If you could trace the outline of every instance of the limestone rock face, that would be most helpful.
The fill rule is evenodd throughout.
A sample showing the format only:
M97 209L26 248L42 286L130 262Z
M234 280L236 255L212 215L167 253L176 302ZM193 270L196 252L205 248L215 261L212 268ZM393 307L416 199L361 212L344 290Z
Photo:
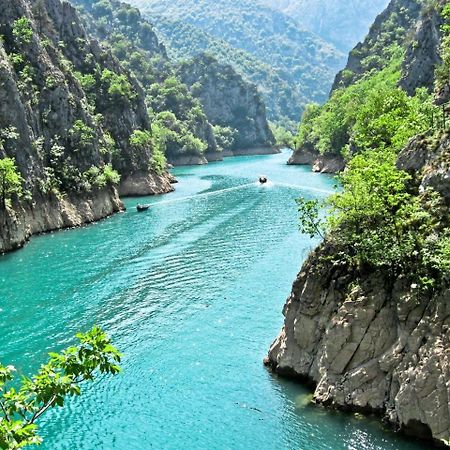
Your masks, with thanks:
M336 250L327 241L310 255L297 278L283 311L285 318L284 327L270 349L267 363L278 373L312 381L315 387L314 400L322 404L347 409L376 412L384 416L395 428L438 441L450 441L450 289L448 285L432 295L421 290L405 274L394 279L378 270L350 268L336 257ZM397 166L411 174L413 183L422 191L432 186L443 198L442 212L450 205L450 138L445 132L438 141L426 135L413 138L398 157Z
M24 182L23 187L27 195L13 201L7 211L0 211L1 235L0 252L21 245L31 234L68 226L73 226L99 219L119 210L121 206L117 189L112 186L97 185L88 178L91 170L102 171L108 164L118 171L124 180L144 172L147 178L154 180L148 186L148 194L171 191L168 175L158 176L148 168L153 153L151 148L142 149L138 154L130 144L130 137L135 129L148 129L150 125L142 89L137 81L125 70L111 53L87 34L75 8L68 3L57 0L0 0L0 33L3 37L0 44L0 158L13 157ZM107 73L131 94L124 95L112 90ZM25 39L13 29L19 19L31 35ZM90 77L87 85L80 77ZM133 193L128 189L130 194L143 194L142 189Z
M246 150L262 149L262 153L277 152L272 148L274 144L274 139L268 124L265 105L255 85L246 82L232 67L221 64L211 56L201 55L193 60L181 65L178 74L183 82L191 87L192 94L200 99L208 119L212 124L237 130L236 139L231 151L237 154L246 154Z
M38 194L32 201L19 203L6 211L0 211L0 253L16 249L22 247L31 235L66 228L71 228L94 222L123 210L123 205L119 198L116 188L112 187L99 190L94 193L81 195L69 195L62 197L51 195L42 196Z
M358 43L350 53L348 59L345 69L339 72L336 77L332 88L332 92L342 87L346 87L361 79L364 74L373 69L381 70L389 60L388 53L386 53L391 45L394 44L404 47L411 29L417 25L420 19L423 5L421 0L391 0L386 9L377 17L363 42ZM395 22L395 26L396 32L393 33L392 22Z
M310 145L305 145L302 147L294 151L288 162L289 165L311 165L314 172L327 173L338 173L345 169L345 161L341 155L329 153L327 154L321 154Z
M448 205L450 205L450 137L444 133L439 140L435 141L431 138L426 136L419 136L412 139L403 151L399 155L397 162L397 167L409 173L420 187L423 190L429 187L440 193Z
M433 90L435 69L441 62L439 52L442 35L441 28L443 24L443 20L438 10L434 8L429 8L421 17L416 26L413 42L408 46L403 63L402 70L402 76L400 82L400 87L404 89L409 95L414 95L417 88L426 87L431 93Z
M450 392L450 289L445 290L430 297L423 296L403 278L390 283L379 273L366 274L352 272L344 265L327 262L325 258L334 251L325 244L310 256L294 283L292 292L284 308L285 324L269 351L268 363L277 373L309 380L315 384L314 398L316 402L335 407L380 413L398 429L439 440L449 440L450 434L449 398Z

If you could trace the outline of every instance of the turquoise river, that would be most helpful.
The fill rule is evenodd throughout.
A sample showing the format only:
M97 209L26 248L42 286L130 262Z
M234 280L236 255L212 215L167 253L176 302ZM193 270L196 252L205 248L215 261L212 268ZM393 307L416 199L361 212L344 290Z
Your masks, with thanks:
M98 324L105 328L124 355L122 375L107 378L85 386L82 397L69 400L64 408L52 410L42 422L43 450L236 449L334 449L382 449L419 450L419 445L383 429L378 420L347 414L330 412L308 403L311 393L300 385L272 376L263 366L262 361L283 323L282 307L302 262L316 243L298 232L295 199L301 195L322 199L334 188L334 178L311 173L308 168L286 166L288 152L272 156L234 158L201 167L184 167L173 170L179 181L175 194L141 200L154 205L146 213L137 213L134 207L138 199L126 199L127 211L93 225L32 238L24 249L0 257L0 360L5 364L15 364L19 372L29 374L45 361L47 352L71 345L76 332ZM261 173L267 175L272 182L263 187L254 182Z

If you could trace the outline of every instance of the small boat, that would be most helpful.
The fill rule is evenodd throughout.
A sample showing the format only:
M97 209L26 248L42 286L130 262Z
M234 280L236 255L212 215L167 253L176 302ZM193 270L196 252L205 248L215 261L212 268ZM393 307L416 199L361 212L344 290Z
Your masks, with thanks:
M264 184L268 182L268 178L265 176L260 176L259 178L259 182L262 184Z
M140 212L147 211L150 207L150 205L147 205L137 204L136 208L138 212Z

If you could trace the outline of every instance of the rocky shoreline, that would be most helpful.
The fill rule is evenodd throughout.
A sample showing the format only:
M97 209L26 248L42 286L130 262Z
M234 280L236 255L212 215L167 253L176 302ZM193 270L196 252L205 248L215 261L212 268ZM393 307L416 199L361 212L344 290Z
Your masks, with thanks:
M345 161L341 155L329 153L330 154L321 154L316 150L308 145L294 151L288 162L289 165L310 165L313 172L326 173L338 173L345 169Z
M344 263L331 262L332 249L326 242L311 254L294 283L291 293L284 308L285 321L282 330L272 345L265 363L276 373L311 383L314 388L314 402L334 408L379 414L397 430L441 444L450 440L450 413L449 409L450 385L450 293L449 289L427 296L414 289L405 277L390 281L381 273L352 272Z

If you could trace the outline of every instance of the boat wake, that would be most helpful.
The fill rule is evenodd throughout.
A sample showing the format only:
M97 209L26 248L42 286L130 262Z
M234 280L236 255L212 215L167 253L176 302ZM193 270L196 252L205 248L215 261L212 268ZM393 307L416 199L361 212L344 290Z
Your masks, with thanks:
M275 186L279 186L291 188L300 190L307 191L329 195L334 193L336 191L316 188L308 186L298 185L280 182L267 181L266 183L262 184L259 182L254 182L215 191L206 192L189 196L173 199L156 202L151 205L151 208L177 203L200 198L209 197L220 195L224 193L245 189L251 187L257 187L265 189L270 188Z

